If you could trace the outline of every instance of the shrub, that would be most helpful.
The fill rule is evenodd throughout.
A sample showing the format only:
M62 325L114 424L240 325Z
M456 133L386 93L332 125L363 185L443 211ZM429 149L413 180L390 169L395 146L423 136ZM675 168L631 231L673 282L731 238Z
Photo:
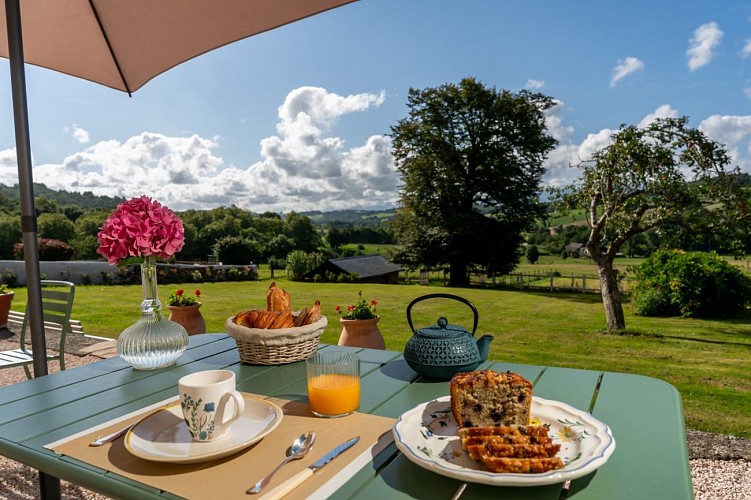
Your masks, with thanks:
M39 260L44 261L67 261L72 260L75 256L75 249L66 243L57 239L38 238L39 256ZM24 260L24 246L22 242L14 245L14 255L17 260Z
M527 261L531 264L535 264L538 261L539 257L539 250L537 246L533 244L528 247L526 251L526 257Z
M630 269L636 280L632 301L635 314L647 316L722 317L739 315L751 301L751 278L739 268L727 262L715 253L685 252L678 250L656 251L640 265Z
M291 280L296 281L302 281L305 274L313 269L314 265L313 258L305 252L301 250L293 250L287 257L287 271Z
M4 277L2 281L5 284L9 287L14 288L18 287L18 278L16 273L10 268L6 268Z
M216 257L222 264L231 265L241 265L259 261L262 253L262 249L258 243L250 239L239 236L226 236L218 240L213 247L213 252Z

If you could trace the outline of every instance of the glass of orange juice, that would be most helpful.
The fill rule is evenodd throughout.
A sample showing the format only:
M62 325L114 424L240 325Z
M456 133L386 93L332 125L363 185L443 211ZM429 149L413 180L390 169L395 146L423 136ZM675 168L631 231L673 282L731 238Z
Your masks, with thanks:
M306 361L307 369L307 381L309 400L312 413L320 417L335 418L351 414L358 409L360 402L360 383L359 358L355 353L340 351L318 353Z

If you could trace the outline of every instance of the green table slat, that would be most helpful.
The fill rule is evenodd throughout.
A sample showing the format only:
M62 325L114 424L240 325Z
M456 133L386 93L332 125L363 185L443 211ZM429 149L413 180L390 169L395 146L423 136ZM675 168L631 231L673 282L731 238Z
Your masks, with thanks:
M622 498L689 499L693 498L684 423L682 417L680 394L672 385L654 378L605 372L593 414L596 418L610 426L616 441L615 452L604 466L599 469L585 489L577 493L576 499L596 499L611 498L617 494Z
M601 372L548 367L534 386L534 395L542 398L564 402L584 412L588 411Z
M461 485L462 481L444 477L415 465L400 453L396 458L383 469L379 475L359 489L351 498L381 500L403 498L411 498L431 500L438 498L443 499L450 498ZM461 497L462 500L477 498L508 499L535 499L558 500L561 488L560 484L542 487L520 488L491 486L469 483Z

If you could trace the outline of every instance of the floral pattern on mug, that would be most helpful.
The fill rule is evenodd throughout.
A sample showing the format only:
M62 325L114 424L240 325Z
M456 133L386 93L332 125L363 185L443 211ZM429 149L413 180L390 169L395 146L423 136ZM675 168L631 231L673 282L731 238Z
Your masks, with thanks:
M211 439L215 430L215 420L213 414L217 405L213 402L204 403L202 411L200 409L203 399L194 400L189 394L184 394L180 404L183 410L188 410L190 414L189 422L186 418L186 423L193 438L202 441Z

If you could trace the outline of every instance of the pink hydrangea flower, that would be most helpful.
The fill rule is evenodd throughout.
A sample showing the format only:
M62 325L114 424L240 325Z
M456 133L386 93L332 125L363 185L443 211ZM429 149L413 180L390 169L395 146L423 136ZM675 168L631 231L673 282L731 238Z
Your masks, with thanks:
M131 257L139 258L153 255L162 260L168 260L181 250L184 244L184 229L181 220L168 208L146 196L133 198L120 204L108 218L98 234L99 246L97 252L106 257L110 264L118 264L124 259Z

